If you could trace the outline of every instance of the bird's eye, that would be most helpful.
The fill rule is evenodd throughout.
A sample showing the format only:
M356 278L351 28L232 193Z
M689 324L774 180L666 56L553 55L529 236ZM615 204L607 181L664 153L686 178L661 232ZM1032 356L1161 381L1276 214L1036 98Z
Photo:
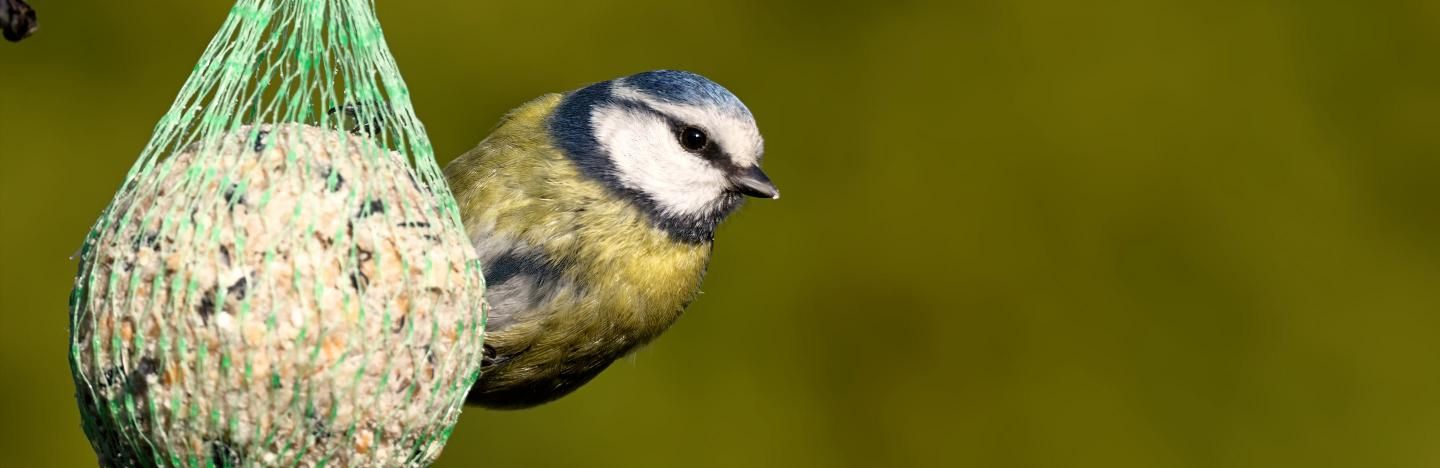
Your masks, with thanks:
M708 142L708 136L701 130L694 127L686 127L680 132L679 139L682 146L691 151L698 151L704 148Z

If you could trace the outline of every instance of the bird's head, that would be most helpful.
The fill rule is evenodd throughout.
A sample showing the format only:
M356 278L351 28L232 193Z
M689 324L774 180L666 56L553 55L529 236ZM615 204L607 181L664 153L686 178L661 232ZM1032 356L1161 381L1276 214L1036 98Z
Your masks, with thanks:
M664 70L647 72L591 85L565 95L549 119L548 128L557 145L576 163L584 175L599 181L619 195L631 199L661 227L684 241L709 241L716 225L738 207L744 197L779 198L779 192L760 167L764 143L750 111L736 96L715 82L694 73Z

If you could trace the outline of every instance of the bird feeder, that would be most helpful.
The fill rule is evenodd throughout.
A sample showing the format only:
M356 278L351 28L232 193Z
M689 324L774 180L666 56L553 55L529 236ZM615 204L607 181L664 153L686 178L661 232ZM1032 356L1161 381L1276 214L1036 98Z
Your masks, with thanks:
M86 237L71 299L70 359L83 425L102 466L425 466L438 456L481 365L484 317L480 265L461 225L457 210L368 0L239 0L233 8L109 204Z

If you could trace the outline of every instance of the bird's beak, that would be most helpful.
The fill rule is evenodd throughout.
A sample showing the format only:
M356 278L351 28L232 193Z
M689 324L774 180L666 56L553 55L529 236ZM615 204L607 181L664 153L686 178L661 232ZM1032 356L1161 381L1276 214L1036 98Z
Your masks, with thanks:
M748 168L738 170L729 176L729 180L732 186L732 190L743 195L760 198L780 199L779 191L765 173L757 166L752 166Z

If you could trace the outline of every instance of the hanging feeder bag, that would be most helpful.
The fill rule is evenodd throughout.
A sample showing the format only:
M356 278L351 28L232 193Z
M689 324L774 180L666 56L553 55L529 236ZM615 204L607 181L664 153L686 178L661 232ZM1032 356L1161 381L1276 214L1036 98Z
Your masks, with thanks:
M70 360L84 427L102 466L425 466L437 457L479 372L484 322L480 268L424 132L368 0L238 0L110 203L87 236L71 300Z

